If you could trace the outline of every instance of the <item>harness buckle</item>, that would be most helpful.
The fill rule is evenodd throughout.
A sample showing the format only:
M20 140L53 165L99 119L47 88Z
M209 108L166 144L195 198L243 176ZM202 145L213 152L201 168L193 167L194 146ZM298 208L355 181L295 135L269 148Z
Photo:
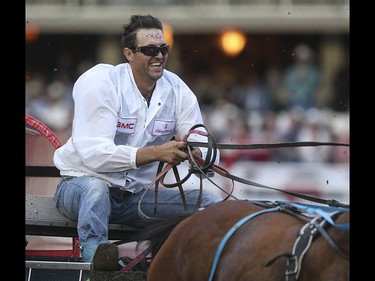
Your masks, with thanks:
M203 171L206 176L209 177L214 177L214 173L215 174L213 170L212 169L208 169L204 171ZM199 174L201 173L201 169L200 171L197 167L193 166L192 168L189 168L189 171L193 174Z

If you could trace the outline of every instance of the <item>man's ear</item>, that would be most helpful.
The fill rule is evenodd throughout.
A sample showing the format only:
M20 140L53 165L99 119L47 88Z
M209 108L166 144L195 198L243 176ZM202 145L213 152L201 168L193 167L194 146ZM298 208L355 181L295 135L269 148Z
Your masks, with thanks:
M123 53L125 57L128 61L132 61L133 55L133 54L132 50L128 48L124 48L123 51Z

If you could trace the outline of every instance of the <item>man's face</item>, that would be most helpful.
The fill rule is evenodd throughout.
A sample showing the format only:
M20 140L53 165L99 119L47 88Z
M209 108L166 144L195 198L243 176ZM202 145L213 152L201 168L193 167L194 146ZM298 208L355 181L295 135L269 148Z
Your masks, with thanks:
M167 51L163 57L162 52L159 52L154 56L143 53L141 48L141 51L137 51L133 52L132 60L130 61L135 76L139 79L145 79L151 80L154 82L159 79L162 75L168 58L168 53ZM161 47L167 44L166 43L162 31L158 29L140 29L137 33L137 39L138 45L135 47Z

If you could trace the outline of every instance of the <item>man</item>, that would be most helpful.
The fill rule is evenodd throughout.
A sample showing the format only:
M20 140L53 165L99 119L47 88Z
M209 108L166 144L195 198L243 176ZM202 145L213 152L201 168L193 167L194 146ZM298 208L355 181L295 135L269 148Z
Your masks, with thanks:
M133 225L142 220L138 213L138 203L142 197L141 207L143 213L152 216L154 205L154 192L148 192L142 196L155 178L159 161L176 165L188 159L186 143L181 140L194 125L203 123L197 98L184 82L175 74L165 69L169 48L164 38L161 20L149 15L144 16L133 15L128 25L124 25L121 41L126 62L118 65L98 64L81 75L73 87L74 117L71 136L65 145L56 150L54 157L54 164L60 171L62 178L58 184L54 197L54 202L59 211L65 216L78 222L77 229L81 245L81 254L85 262L93 262L95 270L116 270L118 265L118 248L108 242L108 223ZM183 203L178 188L160 188L158 194L157 216L184 211ZM184 191L189 211L193 210L198 199L199 189ZM202 199L202 207L206 207L222 200L219 196L204 191ZM208 149L195 148L193 153L198 153L204 160ZM195 141L208 141L204 136L193 135ZM214 163L218 163L218 155Z

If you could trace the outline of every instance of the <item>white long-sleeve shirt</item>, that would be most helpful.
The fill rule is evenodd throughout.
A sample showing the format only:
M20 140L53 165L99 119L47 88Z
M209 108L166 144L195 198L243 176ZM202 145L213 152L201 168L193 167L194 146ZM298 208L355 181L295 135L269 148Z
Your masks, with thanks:
M74 85L73 92L74 106L74 118L72 128L72 135L65 144L56 150L53 158L54 164L60 171L61 175L74 176L91 175L107 181L109 185L116 186L131 192L137 192L148 187L156 175L158 162L151 163L140 167L136 167L136 155L138 148L148 146L156 146L168 141L174 136L184 137L195 124L203 124L202 117L197 98L185 83L175 74L165 70L162 77L157 81L149 108L146 100L138 90L129 63L123 63L115 66L107 64L99 64L90 69L80 76ZM197 134L191 136L188 140L201 141L206 141L206 138ZM206 155L207 149L201 148L203 159ZM219 152L215 161L217 165L219 158Z

